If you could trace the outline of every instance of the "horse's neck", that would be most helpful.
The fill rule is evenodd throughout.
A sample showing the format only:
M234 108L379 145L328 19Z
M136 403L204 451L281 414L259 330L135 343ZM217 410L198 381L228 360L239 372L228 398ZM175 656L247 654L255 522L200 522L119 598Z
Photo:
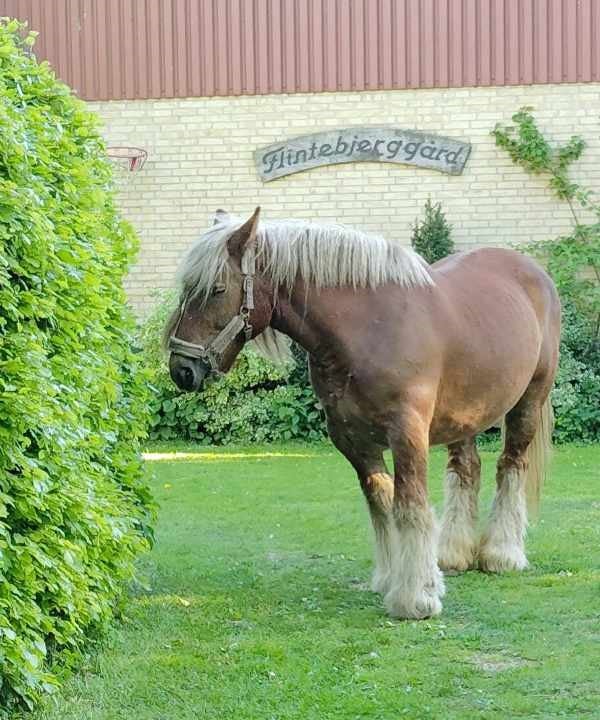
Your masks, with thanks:
M331 292L319 293L315 289L297 285L289 292L281 292L271 324L273 328L287 335L307 351L315 360L327 362L335 359L341 361L344 355L344 332L333 319L336 313L336 301ZM341 288L333 293L340 295L339 302L348 301L341 297L346 294Z

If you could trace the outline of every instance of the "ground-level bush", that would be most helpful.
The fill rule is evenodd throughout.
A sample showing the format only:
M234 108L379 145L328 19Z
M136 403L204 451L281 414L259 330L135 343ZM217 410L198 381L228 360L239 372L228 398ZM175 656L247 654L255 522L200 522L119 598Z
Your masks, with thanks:
M560 442L600 442L600 345L591 343L589 329L572 304L568 300L563 302L563 324L560 362L552 398L555 414L555 441Z
M125 306L122 282L136 245L131 229L120 220L114 207L111 174L94 118L44 64L38 64L30 51L31 41L16 22L0 21L0 707L31 704L58 682L50 670L51 661L74 662L87 635L110 619L120 598L123 581L131 575L133 557L149 543L148 495L142 477L137 443L145 431L146 383L132 347L133 322Z
M173 302L162 300L142 329L142 343L151 374L151 437L155 439L176 440L194 440L204 444L244 443L289 440L313 441L323 438L326 432L324 414L309 382L306 354L293 344L294 365L279 367L262 358L250 349L243 351L230 373L221 379L208 381L201 393L181 393L168 376L165 357L160 348L162 329ZM600 359L597 346L590 345L588 327L576 309L563 300L563 329L560 364L552 397L555 415L554 441L559 442L596 442L600 437ZM499 438L499 431L493 428L479 438L482 443Z

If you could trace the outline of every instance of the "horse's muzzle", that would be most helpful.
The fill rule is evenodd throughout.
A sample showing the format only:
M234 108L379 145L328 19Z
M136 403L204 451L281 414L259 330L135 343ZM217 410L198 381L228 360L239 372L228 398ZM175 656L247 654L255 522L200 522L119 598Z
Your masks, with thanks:
M169 361L170 376L179 389L188 392L194 392L200 389L204 380L210 371L209 366L200 360L175 354L171 354Z

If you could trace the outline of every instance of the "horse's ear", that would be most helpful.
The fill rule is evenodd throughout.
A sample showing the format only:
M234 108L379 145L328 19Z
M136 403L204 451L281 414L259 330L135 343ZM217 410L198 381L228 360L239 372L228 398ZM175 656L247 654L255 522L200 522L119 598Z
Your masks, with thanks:
M260 207L257 207L253 214L238 230L234 232L228 240L228 251L230 256L236 258L240 261L245 252L255 241L259 223Z
M220 208L215 211L215 213L213 221L213 225L219 224L228 221L230 216L228 212Z

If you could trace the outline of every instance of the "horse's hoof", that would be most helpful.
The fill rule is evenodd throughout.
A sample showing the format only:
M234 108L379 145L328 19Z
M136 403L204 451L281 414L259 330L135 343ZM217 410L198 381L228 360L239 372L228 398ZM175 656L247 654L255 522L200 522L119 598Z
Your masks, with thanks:
M476 563L477 547L477 540L471 528L457 528L453 526L443 525L437 547L438 549L438 567L445 572L464 572L475 567Z
M424 591L416 596L411 594L408 598L402 589L391 589L386 596L384 602L387 611L390 616L397 619L411 619L418 620L436 616L440 614L442 610L442 604L438 596Z
M466 552L456 552L446 549L438 556L438 565L441 570L448 574L457 574L462 573L474 568L476 563L475 558L475 547L471 550Z
M515 545L507 545L495 546L483 545L479 550L478 565L479 569L485 572L494 573L499 573L513 571L520 571L528 568L528 562L523 549Z

